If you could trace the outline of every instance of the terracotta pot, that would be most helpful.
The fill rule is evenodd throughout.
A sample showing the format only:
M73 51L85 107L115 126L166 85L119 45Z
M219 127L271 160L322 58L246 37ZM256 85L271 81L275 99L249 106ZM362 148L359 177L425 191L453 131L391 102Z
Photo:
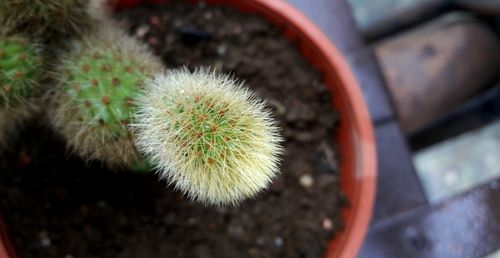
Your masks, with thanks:
M341 167L341 188L349 200L350 206L342 211L346 228L336 236L330 243L326 254L326 258L352 258L356 257L367 231L373 210L376 184L376 152L373 128L366 104L358 84L344 57L325 35L307 18L293 7L282 0L206 0L207 3L229 5L246 12L250 12L260 14L283 29L285 35L298 45L306 58L322 73L328 86L334 93L333 105L340 112L341 120L338 137L340 145ZM1 241L0 246L0 258L17 258L0 222ZM169 0L110 0L118 8L131 8L142 2L161 4Z

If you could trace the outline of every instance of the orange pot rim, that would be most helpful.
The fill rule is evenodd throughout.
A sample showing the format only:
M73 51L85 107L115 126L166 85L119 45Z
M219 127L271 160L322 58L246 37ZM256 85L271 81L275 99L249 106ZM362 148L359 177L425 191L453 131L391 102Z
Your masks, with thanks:
M356 156L349 159L352 163L353 178L357 182L341 182L343 189L348 189L351 206L345 209L344 215L346 219L346 228L330 242L326 255L327 258L351 258L356 257L361 247L369 226L374 205L377 173L376 150L373 125L360 87L347 62L341 53L325 34L310 20L305 15L283 0L239 0L229 4L238 5L243 9L252 8L257 6L264 15L277 23L286 24L289 30L293 30L289 36L292 40L298 37L315 47L316 54L308 57L318 68L335 80L332 84L344 85L339 87L329 85L335 89L336 98L342 99L346 107L342 108L341 117L350 121L347 128L354 131L344 133L349 137L350 149ZM18 257L7 235L5 226L0 217L0 258L14 258ZM231 0L206 0L210 3L217 3L232 2ZM140 2L140 0L120 0L129 3L129 7ZM167 2L169 0L148 0L153 3ZM341 152L341 158L346 154Z

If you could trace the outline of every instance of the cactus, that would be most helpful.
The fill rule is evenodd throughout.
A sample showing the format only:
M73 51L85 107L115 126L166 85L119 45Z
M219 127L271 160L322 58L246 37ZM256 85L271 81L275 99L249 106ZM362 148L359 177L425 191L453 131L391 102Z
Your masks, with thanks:
M14 106L30 97L34 96L38 89L38 82L42 74L42 61L38 50L36 46L28 42L27 38L20 36L8 36L8 33L2 32L0 36L0 108L2 108Z
M41 37L45 39L51 39L54 32L70 35L80 35L89 25L92 19L89 13L89 1L96 1L94 0L0 0L0 16L3 20L15 25L18 31L25 32L36 37Z
M110 167L122 166L129 167L142 161L134 146L133 136L128 129L128 125L131 121L133 113L136 107L135 101L146 80L156 73L161 70L161 65L149 52L145 47L123 33L115 26L109 25L84 38L82 42L76 42L73 50L65 56L57 71L60 83L59 93L54 96L49 114L55 127L59 129L68 141L70 146L84 158L101 160Z
M269 185L278 172L278 156L282 150L280 146L281 139L277 127L264 103L241 84L228 76L218 75L206 69L201 69L191 73L185 69L169 71L156 77L146 88L143 95L138 99L138 110L133 127L137 135L137 145L158 168L162 176L190 198L205 203L218 205L225 204L235 204L246 198L251 197Z

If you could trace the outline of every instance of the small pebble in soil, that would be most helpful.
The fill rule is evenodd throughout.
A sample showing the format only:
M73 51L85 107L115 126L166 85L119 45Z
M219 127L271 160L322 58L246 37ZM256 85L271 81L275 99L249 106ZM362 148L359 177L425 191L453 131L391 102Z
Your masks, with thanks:
M283 242L283 238L279 237L276 237L274 240L274 244L278 247L279 247L283 246L284 240Z
M242 235L244 231L242 227L240 226L230 226L228 229L228 233L233 236L238 237Z
M300 176L299 181L299 183L305 188L311 188L313 186L314 182L314 180L312 176L308 174L307 174Z
M150 27L146 25L142 25L136 28L135 33L136 37L141 38L142 38L149 32L150 28Z
M152 36L151 35L148 39L148 44L152 46L154 46L158 45L158 39L156 37Z
M175 20L173 23L173 27L176 28L180 28L183 24L184 23L180 20Z
M333 229L333 225L332 221L328 218L324 218L326 219L323 219L322 225L323 229L328 230L328 231Z
M262 237L258 237L256 241L257 245L263 245L261 246L265 245L265 239Z
M187 220L187 224L191 226L193 226L197 224L198 224L198 220L195 218L190 218Z
M159 17L155 15L151 16L149 19L149 23L154 26L156 26L160 25L161 21Z
M50 239L48 234L47 231L44 230L40 232L39 237L40 241L40 245L43 247L49 247L51 244L51 239Z
M217 54L220 56L224 56L227 52L227 46L223 45L219 45L216 50Z
M307 131L303 132L299 132L295 133L295 137L294 138L298 141L304 143L310 142L310 141L314 140L315 135L311 132Z
M205 12L203 16L206 20L211 20L213 16L211 12Z
M232 31L234 35L240 35L243 31L243 30L241 26L236 25L234 26Z

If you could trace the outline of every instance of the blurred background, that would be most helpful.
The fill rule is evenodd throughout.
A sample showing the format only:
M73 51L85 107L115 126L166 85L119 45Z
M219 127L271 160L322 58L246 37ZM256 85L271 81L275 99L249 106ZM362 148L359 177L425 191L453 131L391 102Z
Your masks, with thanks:
M364 92L376 130L379 158L379 177L376 206L370 231L359 256L364 258L419 257L491 258L500 257L500 148L500 0L336 0L312 1L290 0L321 27L348 58Z

